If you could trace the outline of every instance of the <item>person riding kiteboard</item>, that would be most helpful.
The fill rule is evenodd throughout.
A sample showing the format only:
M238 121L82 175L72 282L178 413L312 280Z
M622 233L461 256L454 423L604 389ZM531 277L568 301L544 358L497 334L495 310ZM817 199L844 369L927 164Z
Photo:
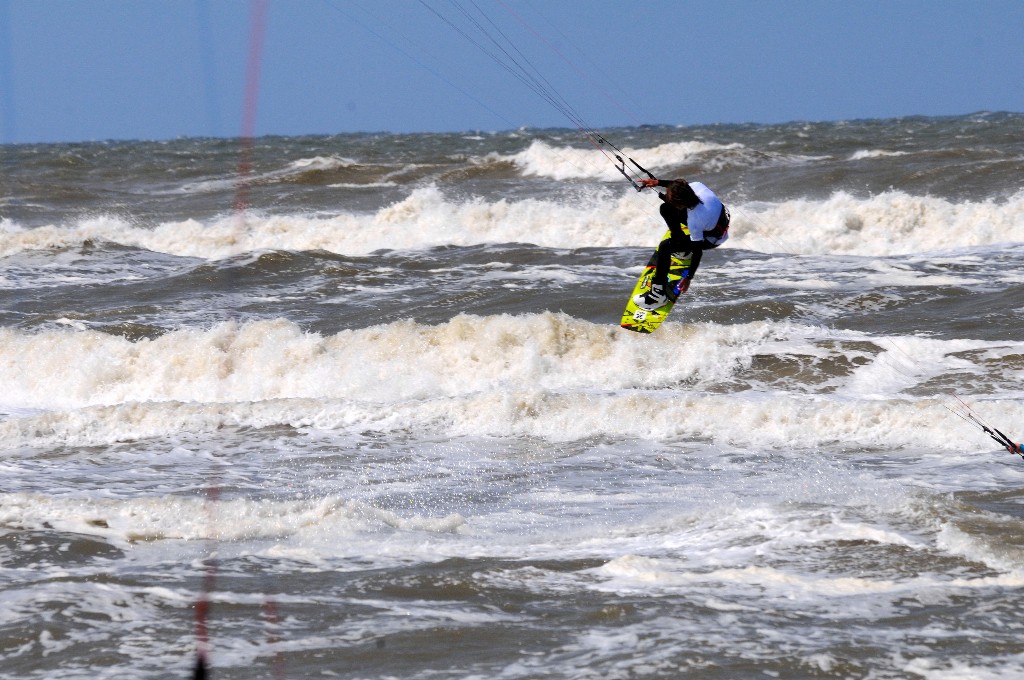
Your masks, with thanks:
M652 178L638 180L639 188L666 187L667 191L659 195L664 202L660 207L660 213L670 230L670 236L659 244L656 267L650 290L634 296L633 301L638 307L650 311L657 309L687 291L700 263L703 251L717 247L727 240L730 221L729 212L717 195L701 182L688 182L684 179L662 180ZM671 255L680 252L687 252L693 254L687 275L680 280L678 290L673 290L668 284Z

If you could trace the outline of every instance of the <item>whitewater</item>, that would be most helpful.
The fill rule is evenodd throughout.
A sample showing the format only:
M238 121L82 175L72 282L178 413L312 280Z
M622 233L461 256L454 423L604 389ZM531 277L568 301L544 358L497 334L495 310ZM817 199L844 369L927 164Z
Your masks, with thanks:
M600 152L568 130L261 138L254 147L248 209L236 211L237 150L216 140L7 146L0 188L0 602L0 671L36 678L186 677L196 656L196 606L207 597L210 662L216 677L476 678L1005 677L1024 673L1019 612L1024 603L1024 463L951 411L965 405L1018 440L1024 437L1024 188L1020 114L984 113L958 117L766 125L622 128L605 134L661 177L699 179L721 195L733 214L730 241L706 255L692 287L657 333L644 337L617 326L629 292L664 228L653 191L635 192Z

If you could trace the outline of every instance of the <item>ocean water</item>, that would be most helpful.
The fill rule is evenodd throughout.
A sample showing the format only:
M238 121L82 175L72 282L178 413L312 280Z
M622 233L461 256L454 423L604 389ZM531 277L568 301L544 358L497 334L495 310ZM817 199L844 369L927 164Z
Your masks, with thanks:
M634 282L664 229L654 192L635 193L601 152L571 130L256 139L250 174L240 175L238 139L3 146L0 162L0 676L23 678L185 678L203 646L215 678L1007 678L1024 673L1024 463L952 412L965 407L1017 439L1024 438L1024 115L980 114L960 117L728 126L624 128L602 132L659 176L703 180L733 211L732 240L706 256L692 287L660 330L644 337L616 325Z

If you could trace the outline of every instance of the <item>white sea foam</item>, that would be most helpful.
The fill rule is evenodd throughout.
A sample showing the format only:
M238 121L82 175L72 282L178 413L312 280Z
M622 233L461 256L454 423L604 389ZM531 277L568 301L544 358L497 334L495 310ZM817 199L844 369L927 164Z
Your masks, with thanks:
M80 247L87 241L104 241L173 255L213 259L266 250L325 251L346 255L364 255L380 249L419 249L445 245L521 242L552 248L651 246L663 227L654 195L579 188L578 194L555 201L528 199L518 201L452 200L434 186L414 189L407 197L372 214L342 213L332 217L251 213L232 215L205 223L191 219L145 227L115 216L90 217L71 224L25 229L7 219L0 223L0 257L26 251ZM874 256L930 252L1024 241L1024 191L1007 200L954 203L940 198L912 196L896 190L866 198L860 198L841 192L822 200L800 199L777 203L731 204L733 216L732 238L726 246L765 252Z
M948 428L936 428L935 423L953 423L939 403L808 401L785 400L762 402L737 396L714 396L676 393L584 396L522 391L396 402L385 407L352 400L298 399L202 404L178 402L142 403L53 411L0 421L0 440L7 449L23 447L95 446L155 437L174 437L180 432L213 434L226 428L262 428L280 425L350 432L416 432L428 436L529 436L554 441L571 441L599 435L620 438L641 437L662 440L708 440L757 451L776 449L813 449L826 446L854 449L864 447L920 447L947 452L961 451L976 433L968 430L953 438ZM1018 403L986 402L986 416L1019 422L1024 412ZM731 414L727 421L720 418L721 412Z
M907 400L901 391L926 380L941 369L985 372L953 353L1006 343L899 339L928 365L919 367L902 353L831 349L836 331L784 323L670 325L648 338L610 327L549 313L523 316L458 317L436 327L405 321L326 336L307 333L288 321L224 323L207 330L187 329L136 342L94 331L55 330L33 333L0 329L0 380L5 386L3 412L29 414L0 421L0 440L6 447L98 444L235 427L293 426L348 431L405 429L471 436L536 436L560 442L601 433L618 437L710 439L747 447L910 446L956 449L959 442L931 425L948 416L940 402ZM747 379L757 357L824 357L846 350L863 363L848 376L832 378L833 394L782 396L772 384L751 383L751 390L722 394L715 386ZM1020 402L987 402L986 413L1004 423L1024 418Z
M337 156L315 156L317 157L299 159L289 163L284 167L262 173L245 178L245 182L254 184L282 181L310 172L324 172L357 165L356 160ZM162 193L202 193L237 189L242 180L241 176L191 182L187 183L168 192Z
M578 179L596 179L604 181L619 181L622 177L614 164L614 150L606 147L582 149L552 146L542 141L534 141L526 150L507 156L493 155L494 159L512 162L527 176L545 177L557 180ZM736 143L724 144L690 141L664 144L642 150L622 149L627 157L642 156L648 168L669 167L693 162L711 152L744 149L743 145ZM627 166L627 170L633 170L632 166Z
M908 152L900 151L891 151L876 149L867 149L854 152L848 159L852 161L888 157L895 157L908 155Z
M864 256L879 256L930 252L997 244L1024 242L1024 191L1007 200L954 203L940 198L912 196L900 191L891 191L867 198L858 198L841 191L824 200L802 199L771 204L767 203L735 206L732 211L735 228L731 230L734 246L765 252L788 252L808 255L845 254Z
M706 584L710 582L720 582L735 586L753 585L777 591L790 599L805 598L816 602L822 596L831 598L885 593L918 592L933 589L954 589L961 590L1001 587L1019 588L1024 585L1024 571L989 577L946 579L929 574L915 578L895 580L847 576L835 578L812 574L787 572L765 566L751 566L719 569L709 572L688 572L672 561L655 560L633 556L625 556L614 560L594 571L616 580L612 583L617 591L632 581L643 586L645 592L651 583L664 587L691 587L695 584Z
M4 402L11 407L74 407L144 401L189 401L218 402L297 398L347 398L370 402L443 397L514 388L551 390L665 388L689 381L712 383L731 378L758 354L821 354L813 340L834 337L827 329L785 323L763 322L725 326L709 324L671 325L649 338L559 314L546 313L518 316L459 316L435 326L403 321L326 336L304 332L296 324L283 320L220 324L208 330L185 329L137 342L95 331L54 330L36 333L0 328L0 381L5 385ZM980 343L931 341L947 352L979 348ZM943 353L936 349L933 358L939 360Z
M290 171L306 172L311 171L325 171L354 166L358 164L356 160L337 156L322 157L324 156L315 156L317 157L300 159L292 162L287 166Z
M0 526L35 530L46 528L78 534L97 535L117 543L175 539L189 540L206 539L226 540L265 539L328 530L334 534L385 529L401 531L418 531L448 533L458 530L466 521L457 514L436 518L420 516L404 517L362 502L331 497L305 501L278 501L243 499L211 500L200 497L158 496L123 499L59 497L22 493L0 494Z

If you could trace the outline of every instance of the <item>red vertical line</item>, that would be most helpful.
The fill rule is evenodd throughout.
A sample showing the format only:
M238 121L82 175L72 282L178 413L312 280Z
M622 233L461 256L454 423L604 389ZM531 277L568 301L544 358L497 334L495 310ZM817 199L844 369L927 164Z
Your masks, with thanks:
M240 225L244 224L244 213L248 203L248 189L253 143L260 71L266 21L267 0L250 0L250 35L241 136L241 148L238 169L239 174L235 203ZM207 680L210 650L209 631L210 595L215 587L216 577L216 561L210 556L205 562L200 596L195 608L195 617L197 648L197 657L192 680ZM207 509L211 540L216 536L214 510L220 495L219 481L215 479L207 490Z
M250 46L248 59L242 129L242 145L238 171L239 175L238 191L236 196L235 209L238 215L237 222L239 229L245 226L245 212L249 203L248 196L254 140L256 115L268 0L252 0L250 6ZM268 624L267 643L272 647L277 641L277 618L276 605L272 598L267 597L263 607ZM272 661L275 678L284 678L280 655L276 650Z
M279 620L276 603L273 597L268 596L265 601L264 606L264 611L267 622L267 642L270 647L275 647L280 640L279 629ZM283 658L279 649L274 649L272 660L273 674L275 680L284 680Z
M210 597L215 587L216 575L216 562L212 556L208 556L204 563L203 576L200 595L195 607L195 619L197 647L197 658L193 676L193 680L206 680L209 661L209 640L208 623L210 607ZM207 489L207 495L205 504L208 526L210 530L210 540L214 537L213 531L216 525L214 515L220 494L219 483L215 483Z
M248 193L256 114L268 0L252 0L250 7L250 36L241 137L242 145L238 169L239 179L235 203L235 208L240 217L240 221L244 221L244 212L248 205Z

